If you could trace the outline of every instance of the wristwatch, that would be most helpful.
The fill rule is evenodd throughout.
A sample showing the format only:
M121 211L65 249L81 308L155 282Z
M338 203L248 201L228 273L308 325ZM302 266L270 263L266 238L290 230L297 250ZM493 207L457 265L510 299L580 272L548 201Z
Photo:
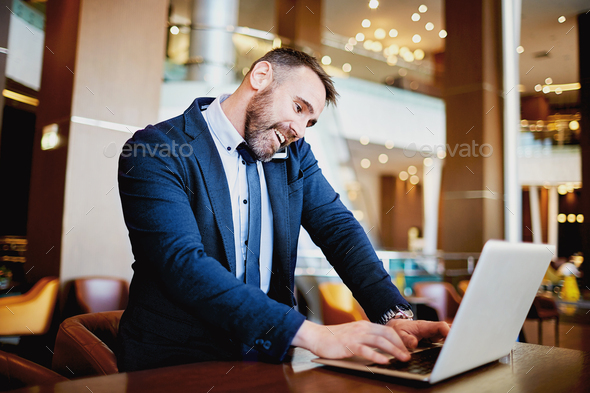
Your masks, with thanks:
M383 315L379 321L379 323L384 325L388 323L392 319L406 319L413 320L414 315L412 311L410 306L406 304L397 304L394 308L389 310Z

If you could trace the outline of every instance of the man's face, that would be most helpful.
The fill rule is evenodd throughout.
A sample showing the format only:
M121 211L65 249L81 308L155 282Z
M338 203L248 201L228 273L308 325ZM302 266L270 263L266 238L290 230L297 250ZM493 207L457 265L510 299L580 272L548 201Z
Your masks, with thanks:
M294 69L284 71L287 75L283 82L279 85L274 81L266 88L256 93L249 103L246 110L245 137L246 142L259 160L265 162L270 161L273 155L281 148L304 137L305 129L315 124L325 105L325 89L321 81L314 71L306 67L299 67Z

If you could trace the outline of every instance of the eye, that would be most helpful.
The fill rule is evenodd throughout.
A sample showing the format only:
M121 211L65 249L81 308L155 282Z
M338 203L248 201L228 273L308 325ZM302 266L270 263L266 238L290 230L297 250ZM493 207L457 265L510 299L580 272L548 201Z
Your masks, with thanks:
M299 113L301 113L302 112L302 108L299 104L295 103L296 108L296 112Z

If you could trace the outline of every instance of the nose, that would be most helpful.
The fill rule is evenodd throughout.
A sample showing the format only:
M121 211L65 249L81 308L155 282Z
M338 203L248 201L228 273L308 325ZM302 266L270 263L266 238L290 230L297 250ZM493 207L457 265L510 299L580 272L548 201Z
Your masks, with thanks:
M293 123L291 124L291 128L294 134L294 137L293 142L294 142L304 137L306 129L306 123L302 122L296 122L298 123Z

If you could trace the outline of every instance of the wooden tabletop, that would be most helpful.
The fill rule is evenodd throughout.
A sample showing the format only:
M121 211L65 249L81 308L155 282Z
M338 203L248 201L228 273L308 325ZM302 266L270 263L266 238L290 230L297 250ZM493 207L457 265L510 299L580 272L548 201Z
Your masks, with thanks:
M498 392L502 393L533 392L590 392L590 352L586 352L531 344L516 343L510 356L499 362L495 362L434 385L357 372L342 371L310 362L315 356L306 350L296 348L292 353L292 358L282 364L269 364L257 362L208 362L68 381L49 386L32 387L15 391L23 393L74 392L99 393L136 392L146 393L167 391L174 392L218 392L222 391L293 392L389 392Z

